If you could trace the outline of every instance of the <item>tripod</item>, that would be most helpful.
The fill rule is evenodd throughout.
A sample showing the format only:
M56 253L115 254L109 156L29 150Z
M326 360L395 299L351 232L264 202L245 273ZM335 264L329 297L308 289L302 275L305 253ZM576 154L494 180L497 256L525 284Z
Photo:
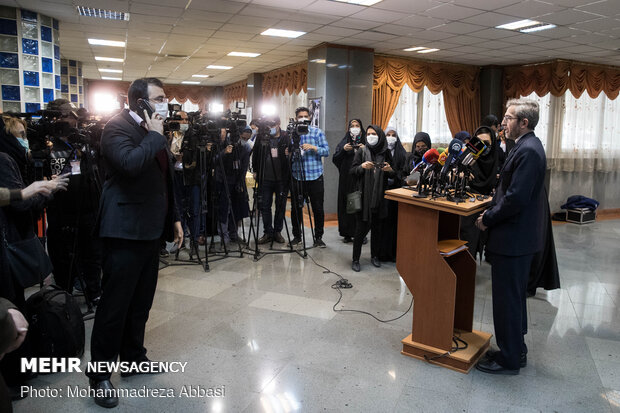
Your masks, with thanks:
M254 184L253 193L254 193L252 210L250 216L250 222L247 245L248 250L250 239L253 234L254 242L254 260L257 261L268 254L287 253L293 252L294 250L291 244L290 232L285 218L283 216L283 221L286 231L289 248L288 250L273 250L274 239L272 235L270 242L270 251L261 253L259 246L258 237L260 226L261 208L267 200L263 198L262 189L265 184L265 172L268 162L271 166L272 177L277 180L277 174L271 153L271 149L276 149L279 153L280 144L276 148L271 148L269 133L262 133L257 139L257 144L253 149L259 151L258 164L254 166L258 173ZM281 208L285 208L287 188L281 188L283 189L280 193L276 193L276 215ZM256 224L254 224L253 213L257 213ZM268 197L271 205L271 191ZM285 134L278 138L279 141ZM271 214L271 208L269 208L269 214ZM281 182L276 180L275 182Z

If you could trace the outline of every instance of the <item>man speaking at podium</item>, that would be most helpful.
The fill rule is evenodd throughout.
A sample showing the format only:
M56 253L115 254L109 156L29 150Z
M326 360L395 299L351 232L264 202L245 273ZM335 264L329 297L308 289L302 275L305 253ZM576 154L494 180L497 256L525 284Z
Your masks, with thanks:
M527 331L526 292L531 263L535 253L543 249L545 221L544 215L546 199L543 186L546 167L546 159L543 145L533 132L539 120L539 106L534 100L512 99L507 102L507 108L502 123L508 139L515 140L515 146L508 156L500 173L500 178L490 207L478 219L476 224L480 229L489 231L487 251L492 267L492 291L494 328L499 351L491 351L476 365L477 369L486 373L516 375L527 362L527 348L523 338Z

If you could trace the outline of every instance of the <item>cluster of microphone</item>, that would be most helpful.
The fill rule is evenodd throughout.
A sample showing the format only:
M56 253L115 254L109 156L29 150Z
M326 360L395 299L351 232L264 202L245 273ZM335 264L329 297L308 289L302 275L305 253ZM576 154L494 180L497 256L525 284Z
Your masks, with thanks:
M454 138L446 149L441 148L437 149L433 148L424 153L421 161L411 171L411 175L417 175L417 196L434 198L443 197L450 201L462 202L472 197L469 186L469 182L472 177L471 168L478 158L488 153L490 149L484 142L477 137L472 137L465 142Z

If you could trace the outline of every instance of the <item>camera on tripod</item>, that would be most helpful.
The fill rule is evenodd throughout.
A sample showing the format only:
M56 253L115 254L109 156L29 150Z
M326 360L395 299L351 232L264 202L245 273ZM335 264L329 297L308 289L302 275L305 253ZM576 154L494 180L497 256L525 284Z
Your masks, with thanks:
M289 118L289 123L287 127L287 132L291 135L305 135L309 133L309 129L310 121L302 121L300 122L293 118Z
M164 133L175 131L180 131L180 122L184 119L177 113L183 110L181 104L173 104L169 103L168 106L169 113L172 114L164 122Z

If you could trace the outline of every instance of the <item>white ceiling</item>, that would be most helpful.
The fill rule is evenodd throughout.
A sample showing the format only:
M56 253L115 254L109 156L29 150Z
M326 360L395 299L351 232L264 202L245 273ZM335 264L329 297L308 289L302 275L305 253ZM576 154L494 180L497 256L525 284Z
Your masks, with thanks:
M202 85L225 85L243 79L251 72L265 72L307 59L307 49L323 42L374 48L376 52L438 61L480 65L524 64L558 58L620 66L620 0L384 0L369 8L326 0L105 0L0 0L0 4L29 9L57 18L60 22L61 53L63 57L82 61L85 78L100 78L99 68L123 68L123 81L145 76L156 76L168 83L179 83L185 80L202 80ZM557 28L531 34L495 29L495 26L525 18L556 24ZM80 17L75 9L77 5L97 7L130 13L130 22ZM262 36L261 32L270 27L309 32L295 40ZM88 45L87 38L127 41L127 49ZM440 48L439 52L423 54L401 50L413 46ZM262 54L256 58L227 57L230 51L255 52ZM125 57L125 63L95 62L94 56ZM235 66L230 71L204 69L209 64ZM193 74L210 74L213 78L203 79L191 78ZM165 57L166 54L189 56L182 58Z

